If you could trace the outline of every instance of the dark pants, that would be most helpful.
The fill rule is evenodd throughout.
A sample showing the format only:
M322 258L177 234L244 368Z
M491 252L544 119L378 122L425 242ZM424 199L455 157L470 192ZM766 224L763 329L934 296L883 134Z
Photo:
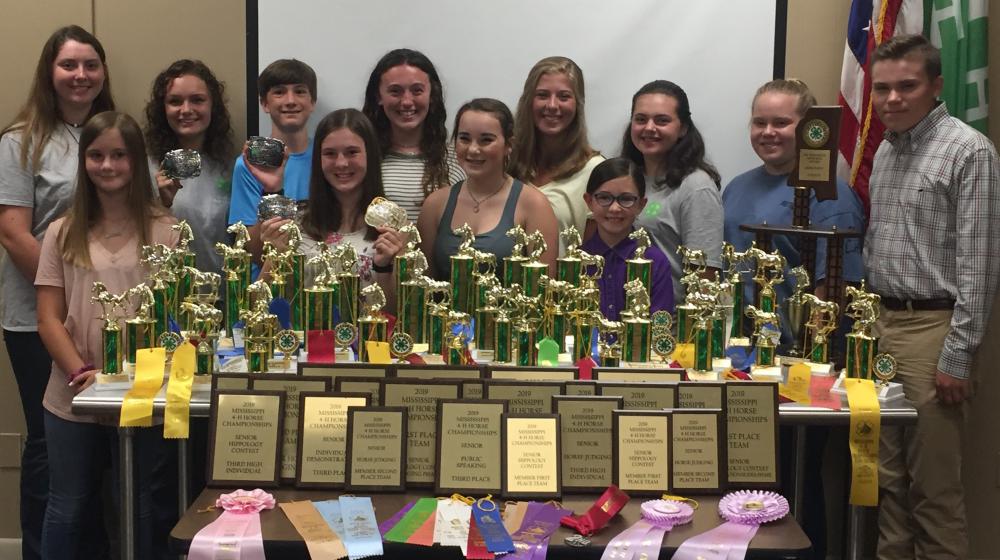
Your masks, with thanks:
M826 557L827 538L826 525L826 506L822 475L822 461L831 428L826 426L807 426L806 431L804 477L802 504L803 510L802 515L803 529L813 545L813 558L819 560ZM791 497L793 492L794 455L789 451L795 449L795 429L790 426L782 426L780 430L780 445L782 450L782 472L784 484L782 490L785 496Z
M20 517L22 541L22 559L27 560L36 560L40 558L42 528L48 493L49 478L43 414L42 399L49 379L52 361L37 332L19 332L3 330L4 338L19 392L27 430L27 436L21 459L20 488Z

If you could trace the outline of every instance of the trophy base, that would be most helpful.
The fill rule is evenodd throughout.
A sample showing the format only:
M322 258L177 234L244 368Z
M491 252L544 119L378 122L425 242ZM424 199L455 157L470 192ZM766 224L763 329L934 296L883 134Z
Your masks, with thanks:
M102 373L95 376L94 390L97 392L131 390L132 384L130 377L127 373L113 374L106 374Z
M750 339L746 337L735 337L729 339L727 346L732 347L750 347L751 343Z
M625 368L640 369L660 369L663 367L662 363L648 362L630 362L622 360L621 367Z
M732 367L732 362L730 358L713 358L712 363L712 367L715 372L719 374L724 374L729 371Z
M717 381L720 379L719 372L715 371L700 371L692 369L686 369L687 375L689 381L697 381L701 382L712 381Z
M810 369L811 375L829 377L837 374L834 364L830 363L820 363L809 361L808 359L789 356L779 356L777 358L778 363L782 365L783 376L787 379L787 369L792 365L799 363L805 363Z
M474 349L470 351L470 352L474 361L478 363L489 363L493 362L495 355L495 350L490 350Z
M284 358L272 358L268 360L268 374L293 374L297 373L297 359L293 357L286 361Z
M780 383L784 382L783 374L783 368L780 366L755 366L751 368L750 377L755 381L778 382Z
M875 386L877 395L880 405L899 402L905 400L905 396L902 385L899 383L892 382L882 385L876 382ZM830 390L830 394L839 396L843 404L848 404L847 391L844 386L845 374L841 373Z
M439 354L426 353L421 355L427 365L445 365L445 362L443 356Z

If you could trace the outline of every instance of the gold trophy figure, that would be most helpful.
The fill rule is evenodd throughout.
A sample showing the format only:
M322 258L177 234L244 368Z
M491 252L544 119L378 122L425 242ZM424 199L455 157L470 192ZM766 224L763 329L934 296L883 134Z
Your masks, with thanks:
M692 341L694 326L694 320L693 316L697 311L694 305L687 301L687 295L691 293L701 276L707 268L707 257L704 251L699 249L690 249L684 246L678 246L678 253L682 261L682 275L679 281L685 288L685 303L677 305L677 339L682 342L688 343Z
M652 260L646 258L646 252L651 245L650 238L645 228L639 228L636 229L629 234L628 238L637 242L632 258L626 260L626 280L630 281L638 279L642 282L645 287L648 294L651 293L651 274Z
M541 232L537 230L527 236L528 262L522 265L523 277L521 285L525 295L532 297L541 295L542 291L541 282L541 278L548 274L548 268L546 264L541 262L541 258L547 249L547 245ZM540 319L541 314L536 309L533 313L533 318Z
M600 291L597 285L597 280L603 276L604 264L604 258L599 255L592 255L584 251L580 251L583 270L580 287L572 290L567 298L568 304L566 314L570 319L574 337L574 363L585 357L590 357L594 339L594 329L599 327L601 315L599 304L600 300Z
M560 353L566 352L566 342L567 318L564 306L564 302L575 287L573 283L559 280L553 280L547 276L543 276L540 281L541 285L544 290L542 313L542 333L544 337L550 338L558 344Z
M218 293L221 282L221 277L218 273L201 271L193 267L185 267L184 276L190 280L190 290L181 305L182 312L184 303L202 303L213 306L218 299ZM182 334L195 330L192 322L194 316L189 312L181 314L187 319L183 323Z
M579 248L582 242L580 233L574 225L570 225L559 234L564 247L564 255L556 259L557 280L570 283L575 287L579 286L580 280L582 273L582 261L580 257L581 250Z
M303 290L303 331L335 331L334 315L340 289L336 266L336 258L327 243L317 243L318 252L306 260L304 268L310 278L310 285ZM308 338L307 334L305 349L308 353Z
M349 243L342 243L333 250L333 257L336 264L339 289L337 306L339 311L339 322L351 324L357 326L359 311L360 289L360 280L358 270L359 259L355 248Z
M602 317L600 317L598 352L602 367L619 367L622 355L621 341L622 331L624 327L623 323L616 321L609 321Z
M755 341L757 353L755 363L755 367L773 367L775 363L775 351L780 333L778 329L779 324L779 318L777 313L773 311L766 311L759 309L752 305L747 305L745 314L753 320ZM773 325L774 329L769 329L766 325Z
M502 276L503 285L508 288L514 284L522 284L524 278L522 268L528 259L525 254L525 250L527 243L527 235L522 226L517 225L506 232L506 236L511 238L514 242L510 256L503 259L504 263L503 267Z
M388 342L388 321L382 314L381 310L386 304L386 297L382 289L376 282L367 286L361 290L361 295L364 300L364 314L358 321L359 336L358 345L358 362L369 362L369 358L367 342Z
M275 256L275 260L284 268L284 282L282 290L276 290L272 284L272 290L278 293L289 303L291 328L297 331L304 330L304 305L305 267L306 257L300 250L302 239L301 229L296 222L291 221L279 227L279 232L288 235L286 249Z
M627 312L622 312L624 327L624 338L623 342L624 358L625 362L648 362L651 345L650 298L647 288L639 278L624 283Z
M186 301L181 304L182 310L189 318L189 322L192 326L189 336L196 341L196 375L210 375L214 373L214 363L215 341L218 337L218 333L223 317L221 310L217 309L213 304Z
M269 369L269 361L273 356L274 340L277 327L277 316L269 312L272 293L271 289L265 281L259 280L250 285L247 290L249 309L242 311L240 317L245 323L245 354L247 362L249 373L266 373Z
M237 222L227 227L227 232L236 236L232 247L218 241L215 246L217 253L224 257L222 267L225 273L225 301L224 310L226 331L232 336L233 325L239 321L240 312L247 309L246 291L250 283L251 269L251 254L244 248L249 240L249 233L243 222Z
M194 290L190 271L195 270L196 258L195 254L190 248L190 244L194 239L193 231L186 220L181 220L176 224L172 225L171 229L178 232L178 242L173 252L178 272L172 301L174 305L171 311L172 316L179 317L180 311L180 303L187 300Z
M694 345L694 370L700 372L709 372L713 370L713 334L715 322L719 315L719 299L723 288L718 282L701 278L689 283L689 289L687 293L686 302L692 309L688 315L688 319L692 322L691 335Z
M805 338L810 341L809 358L811 362L822 364L829 361L829 336L837 329L838 321L839 307L836 302L822 300L814 295L806 293L802 296L809 309L805 326Z
M451 268L449 277L452 289L452 305L454 310L466 313L474 312L475 300L474 279L473 275L476 268L475 255L476 251L473 246L475 239L475 231L466 223L453 231L453 234L461 239L457 252L449 257Z
M124 311L128 291L117 295L109 292L104 284L98 281L92 285L92 302L102 306L102 318L104 325L102 332L102 355L103 361L102 374L115 375L122 373L122 333L120 323L121 317L119 313Z
M445 321L452 306L452 291L450 282L436 281L424 276L419 279L424 292L426 312L428 320L427 334L429 347L428 353L442 355L445 341Z
M537 310L541 302L541 295L526 295L519 284L514 284L509 288L515 308L514 323L515 328L514 337L516 344L517 355L516 360L518 366L537 366L537 351L536 342L539 319L537 315Z
M489 293L501 285L495 274L496 261L495 255L483 253L477 251L476 262L486 264L485 270L478 263L474 272L475 280L475 343L478 350L494 350L495 313L497 309L489 302Z
M412 341L421 343L426 342L425 324L426 324L423 288L418 280L429 268L426 257L420 248L422 240L417 228L412 223L407 223L398 231L407 238L405 249L394 257L394 279L396 287L396 307L397 325L394 332L408 334Z
M126 320L126 361L133 366L136 362L136 354L139 349L155 347L156 341L154 334L156 321L153 316L156 303L154 294L151 288L144 283L129 289L126 293L126 299L137 298L138 302L134 318Z
M759 288L757 307L762 311L771 312L776 310L776 298L774 286L784 281L784 270L786 266L786 259L777 251L770 253L757 248L753 241L748 252L756 262L756 271L753 279Z
M845 314L855 320L852 331L846 335L847 346L846 367L847 377L856 378L871 379L875 371L875 361L882 356L878 352L878 339L871 334L872 328L879 318L880 296L866 290L865 282L862 280L860 287L848 286L846 290L848 296L852 300L848 303ZM896 373L892 367L892 374Z
M722 256L727 265L725 276L725 281L729 310L726 314L726 319L731 322L729 330L729 346L749 346L750 342L745 332L744 326L745 288L746 284L743 278L741 266L749 261L750 255L748 251L740 252L736 251L733 245L724 242Z
M811 284L808 272L803 266L792 268L789 273L795 280L795 286L793 294L784 302L789 329L792 337L793 345L789 352L792 357L798 358L803 357L808 349L804 336L805 326L808 319L807 312L807 300L805 296L809 295L807 291Z
M140 257L140 263L150 268L150 277L153 282L152 290L155 302L153 313L154 322L154 340L158 341L159 337L170 330L169 325L169 318L173 307L172 298L175 293L177 274L173 249L163 244L142 246Z

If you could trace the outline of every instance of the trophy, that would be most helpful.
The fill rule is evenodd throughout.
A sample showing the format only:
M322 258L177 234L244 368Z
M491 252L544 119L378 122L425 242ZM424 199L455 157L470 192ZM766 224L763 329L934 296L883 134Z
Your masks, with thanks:
M245 246L249 239L249 232L242 222L237 222L227 227L227 232L236 236L232 247L220 242L216 243L215 248L217 253L223 256L223 263L222 267L226 277L225 284L225 299L224 310L226 331L232 336L233 325L238 322L241 312L247 309L246 292L250 283L251 271L251 257Z
M388 321L382 314L381 310L386 304L386 298L382 289L377 283L372 283L360 291L361 295L364 299L364 314L358 321L359 338L358 343L358 362L365 362L369 361L367 342L388 342Z
M775 363L775 350L781 333L777 329L779 322L778 314L773 311L764 311L752 305L747 305L745 314L753 320L754 328L754 334L757 352L755 362L755 367L773 367Z
M246 293L249 309L240 311L240 319L245 322L245 356L247 360L248 372L253 373L266 373L269 369L269 361L273 355L274 341L277 322L277 317L269 311L272 294L271 289L265 281L259 280L249 286Z
M851 332L846 335L847 348L846 365L846 376L850 378L870 379L874 376L880 380L880 385L887 386L889 380L896 374L896 359L888 353L878 353L878 339L871 334L871 330L879 316L880 296L866 290L865 281L858 287L848 286L846 292L851 299L844 314L854 318L855 322Z
M569 305L566 314L570 317L574 335L574 363L585 357L591 356L593 343L594 329L599 326L601 314L599 307L600 293L596 280L603 276L604 258L598 255L594 255L581 251L580 254L583 267L583 273L581 277L580 287L572 290L568 298Z
M303 290L303 331L334 331L334 310L339 290L339 284L336 270L334 254L325 242L317 243L318 253L307 260L305 264L312 276L311 281L311 286ZM308 350L308 336L306 336L306 353Z
M218 273L201 271L193 267L185 267L184 274L190 281L190 291L181 303L182 309L184 303L198 303L213 306L218 299L218 292L221 281L221 277ZM194 331L195 327L193 323L194 317L190 312L182 314L186 319L183 323L182 332Z
M626 280L630 281L639 279L645 287L647 294L651 294L651 278L652 260L646 258L646 250L650 247L651 243L649 236L646 230L640 227L636 229L629 234L628 238L637 242L632 258L626 260Z
M726 318L731 321L729 332L729 345L746 347L750 345L749 339L746 335L744 328L745 285L740 268L741 264L749 260L749 252L737 252L732 244L724 243L722 255L728 266L725 280L726 290L729 302L729 310L726 314Z
M467 223L452 231L454 235L462 238L456 254L449 256L451 266L450 275L450 281L452 289L451 301L454 310L464 313L472 313L474 309L474 279L473 274L476 269L475 255L476 251L473 247L475 239L475 233Z
M127 363L134 365L136 361L136 354L139 349L155 347L155 339L154 335L156 322L153 316L155 305L155 298L153 292L147 284L141 284L126 291L126 298L130 300L135 296L138 300L138 304L134 319L126 320L126 359Z
M565 252L563 256L556 259L557 276L557 280L571 284L574 287L578 287L582 273L582 261L580 257L580 252L581 237L580 233L574 225L570 225L560 233L560 237L565 247Z
M495 289L500 287L500 283L495 274L495 255L488 255L490 267L485 271L477 268L475 275L476 280L475 287L475 338L477 349L490 351L495 349L495 315L497 309L490 299L489 294Z
M808 318L806 313L807 309L807 301L806 297L810 282L809 274L804 267L799 266L792 269L788 272L796 281L794 292L784 303L789 330L792 337L793 345L789 352L790 356L799 358L804 356L807 348L804 339L805 326Z
M176 269L176 281L173 287L172 307L170 313L175 317L179 317L181 302L186 301L194 290L192 283L191 271L196 270L196 255L189 247L194 238L193 232L187 221L182 220L171 226L174 231L178 231L179 237L176 247L172 250L173 264Z
M747 252L756 262L756 272L753 279L759 288L757 308L762 311L771 312L776 311L775 302L776 297L774 289L775 285L784 281L784 269L786 265L786 259L776 251L772 253L757 248L756 243L752 242Z
M154 297L153 318L155 322L154 327L154 340L158 341L159 337L170 330L170 314L172 307L172 297L175 293L175 284L177 277L174 262L173 250L165 245L161 244L143 246L141 251L140 262L150 268L150 277L153 281L152 292Z
M598 349L598 353L602 367L619 367L621 359L621 338L623 326L621 322L613 321L609 321L602 317L600 319Z
M809 361L820 364L827 363L829 359L829 336L837 329L839 308L836 302L822 300L812 294L803 294L805 303L809 310L805 327L805 337L810 343L808 354Z
M623 320L624 326L624 338L623 343L624 361L629 362L648 362L651 343L651 323L649 319L650 309L650 298L647 288L641 279L637 278L624 283L627 313L621 314L628 317Z
M202 168L202 161L200 153L196 150L184 149L176 149L169 151L165 154L160 166L165 176L171 179L182 180L190 179L200 176Z
M123 311L125 307L125 302L128 292L116 295L109 292L104 284L98 281L92 285L92 302L100 304L102 308L102 317L104 324L102 331L103 366L102 374L114 375L122 373L122 353L120 317L116 311Z
M452 289L450 283L442 281L436 281L426 277L421 277L420 281L423 287L428 324L427 333L429 347L427 351L431 354L442 354L445 334L444 329L446 319L451 308ZM440 296L440 301L435 300Z
M284 224L279 228L279 232L288 234L287 248L280 259L289 262L290 276L285 285L285 298L289 304L291 312L291 329L298 331L304 330L304 302L305 268L306 257L300 250L302 238L299 224L295 221Z
M283 164L285 146L284 142L278 139L267 137L255 136L251 136L247 143L246 152L247 156L247 160L250 164L259 167L278 168Z
M525 295L531 297L541 296L542 291L542 277L548 274L548 266L540 260L547 248L544 237L540 231L536 231L527 236L527 244L528 262L522 264L522 289ZM540 319L540 314L535 308L531 311L533 319Z
M465 313L454 311L448 311L445 321L443 348L443 359L446 365L461 365L467 363L466 356L469 341L467 334L470 327L470 316Z
M538 321L533 310L537 309L540 303L541 295L527 295L517 283L510 287L515 308L514 325L514 337L517 354L517 366L537 366L537 351L536 340L538 329Z
M218 336L218 330L223 318L222 312L211 304L186 301L181 304L183 312L187 315L192 326L189 335L196 345L196 375L210 375L214 373L214 364L215 342Z
M503 258L504 263L502 274L503 285L508 288L514 284L521 284L523 281L523 272L522 267L528 260L524 253L527 242L527 236L521 225L517 225L506 232L506 236L512 238L514 242L510 256Z
M421 343L426 342L425 325L425 299L422 285L418 280L429 269L426 257L420 248L421 238L415 226L408 223L399 229L401 234L409 236L405 249L394 258L394 271L396 287L396 306L397 326L394 331L408 334L412 339Z
M684 286L686 295L692 292L700 277L707 268L707 258L704 251L696 249L690 249L684 246L678 246L678 253L682 260L683 273L679 281ZM694 305L688 302L686 297L685 303L676 306L677 314L677 339L683 342L691 342L694 328L693 315L698 311Z
M354 247L348 243L343 243L334 248L333 255L338 271L337 278L339 289L337 305L340 323L349 323L357 326L359 307L360 291L358 269L358 256Z
M541 324L543 336L550 338L558 344L560 353L566 352L566 316L563 303L575 287L573 283L559 280L552 280L547 276L542 276L540 282L544 290L543 295L543 300ZM578 276L577 282L581 281Z
M719 296L722 290L718 282L700 278L696 282L692 282L687 293L687 304L693 308L688 317L692 324L691 331L691 338L694 344L694 370L700 372L713 372L713 346L715 326L715 322L719 314Z
M374 228L386 227L403 232L404 227L408 225L408 221L406 211L397 204L383 197L376 197L369 204L366 210L364 218L366 224ZM420 242L418 237L416 243Z
M494 355L494 362L501 363L508 363L511 359L511 340L512 336L511 325L511 314L515 309L514 302L511 296L510 288L504 288L498 285L494 285L487 294L487 300L489 307L495 309L496 317L494 323L493 345Z

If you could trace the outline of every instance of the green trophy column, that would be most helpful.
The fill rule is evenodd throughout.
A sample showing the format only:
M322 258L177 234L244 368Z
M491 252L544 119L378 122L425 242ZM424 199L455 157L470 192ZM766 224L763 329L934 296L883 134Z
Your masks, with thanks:
M516 330L515 335L517 342L517 365L522 366L533 366L537 365L537 359L536 336L537 329L533 327L530 323L524 322L519 324Z
M415 343L424 343L428 341L425 330L425 288L416 282L409 280L400 284L400 290L397 295L399 313L396 332L402 332L410 335Z
M877 344L877 340L873 337L857 333L849 333L846 335L847 343L847 350L846 363L847 377L853 378L868 379L872 378L872 367L874 356L878 353Z
M503 258L503 287L508 288L515 284L524 285L524 274L523 267L527 260L524 256L511 256Z
M472 256L459 254L450 256L451 268L450 280L452 292L452 306L453 310L471 315L474 311L474 280L473 273L475 269L475 261Z
M494 361L500 363L506 363L511 361L511 322L505 317L498 317L495 323L493 348L494 346Z
M136 364L136 358L137 350L154 347L154 336L155 326L154 322L140 319L131 319L126 321L126 358L128 363L132 364Z
M710 329L707 323L699 322L694 328L693 334L695 359L694 369L697 371L706 372L712 370L711 357L710 353L711 345L711 336Z
M624 320L624 339L623 344L624 360L628 362L648 362L651 343L651 323L645 319L632 318Z
M106 374L116 374L121 373L122 361L121 331L119 326L114 324L103 329L102 335L103 358L104 362L102 372Z
M346 322L358 326L358 313L360 297L359 284L359 276L349 274L345 274L338 277L339 285L338 305L339 317L339 322Z
M291 274L287 281L286 288L287 300L290 306L291 312L291 329L297 331L305 331L304 297L305 277L305 255L297 253L292 256L291 269Z
M744 318L744 299L745 295L744 288L744 282L740 280L734 282L730 281L732 293L732 305L731 307L733 320L730 330L730 338L745 338L744 325L743 316Z
M154 298L154 341L158 341L161 334L169 331L169 287L160 288L154 287L152 290Z
M713 318L711 324L711 354L713 358L725 358L725 329L724 320L721 318Z

